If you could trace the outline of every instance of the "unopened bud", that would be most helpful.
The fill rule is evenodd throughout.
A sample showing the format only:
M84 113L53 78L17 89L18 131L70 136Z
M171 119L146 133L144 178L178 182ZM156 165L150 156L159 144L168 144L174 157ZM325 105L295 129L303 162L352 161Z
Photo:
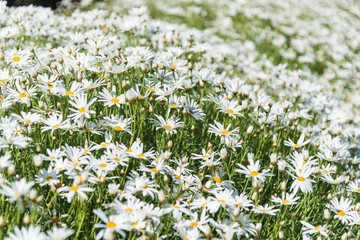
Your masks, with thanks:
M26 214L23 219L23 223L26 225L30 224L30 218L28 214Z
M262 223L256 223L255 228L255 229L258 234L261 232L262 227Z
M281 181L280 187L281 191L285 191L286 189L286 183L284 180L282 183Z
M172 148L173 147L173 143L170 139L167 144L168 149L169 148Z
M220 150L220 158L223 160L225 160L227 156L227 152L226 148L224 148Z
M165 204L166 200L165 195L163 190L159 190L161 191L158 191L158 198L159 202L163 204L164 202Z
M279 231L279 235L278 233L279 237L279 239L284 239L284 235L282 231Z
M14 165L10 165L7 170L7 174L10 176L14 175L15 173L15 166Z
M37 191L35 189L31 189L29 193L29 198L32 202L33 201L37 198Z
M233 212L233 216L235 217L239 216L240 212L239 208L235 208Z
M253 125L250 125L246 131L246 134L249 135L251 134L254 128Z

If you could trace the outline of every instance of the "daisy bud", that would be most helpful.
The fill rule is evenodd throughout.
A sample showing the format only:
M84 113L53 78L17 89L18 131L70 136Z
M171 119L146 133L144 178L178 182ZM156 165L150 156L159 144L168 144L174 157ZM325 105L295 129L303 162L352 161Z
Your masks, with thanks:
M251 199L254 201L256 200L257 196L257 192L254 192L252 195Z
M240 212L239 208L235 208L233 212L233 216L235 217L239 216Z
M241 106L242 104L242 110L245 110L243 111L247 110L248 106L248 101L246 100L242 100Z
M254 128L253 125L250 125L246 131L246 134L249 135L251 134Z
M182 163L184 164L188 162L188 158L189 157L185 156L182 158Z
M309 160L309 152L307 150L303 150L302 153L302 154L304 161L305 161Z
M100 176L99 183L103 183L102 184L106 182L105 176L101 175L103 176Z
M324 212L324 216L325 220L329 220L331 217L330 213L328 209L325 209Z
M286 183L284 180L282 183L281 181L280 187L281 191L285 191L286 189Z
M203 225L203 230L204 234L206 237L210 237L211 235L211 229L208 224L204 224L206 225Z
M208 148L211 148L213 145L210 141L208 144Z
M212 154L213 153L212 149L209 149L207 152L208 154Z
M38 105L39 109L43 109L44 107L44 105L43 101L39 101L39 107Z
M145 235L144 234L141 238L141 240L148 240L148 237Z
M191 127L192 132L193 131L195 130L195 126L193 124Z
M154 110L152 106L149 107L149 111L151 114Z
M43 196L42 195L36 198L36 202L37 204L41 204L43 201Z
M42 167L43 161L42 157L39 155L35 155L33 158L34 163L37 168L38 168Z
M271 164L276 164L277 160L277 155L278 154L274 153L270 155L270 158Z
M284 172L285 170L286 162L284 160L280 160L279 162L278 160L278 168L279 172Z
M355 211L359 211L360 209L360 203L357 203L355 206Z
M0 186L4 185L5 183L5 179L1 177L0 180Z
M141 112L145 112L146 110L145 106L144 108L143 106L141 109Z
M35 189L31 189L29 193L29 198L32 202L33 201L36 199L37 195L37 191Z
M158 198L159 202L163 204L164 202L165 204L166 200L165 195L163 190L160 190L158 193Z
M341 240L346 240L347 238L347 234L345 233L341 236Z
M347 236L349 239L352 235L351 232L347 232Z
M111 83L109 81L107 84L107 88L106 86L107 90L109 90L109 92L112 88Z
M260 187L257 180L254 179L256 178L252 178L252 186L254 189L258 189Z
M278 233L279 237L279 239L284 239L284 235L282 231L279 231L279 235Z
M220 158L223 160L225 160L227 156L227 152L226 148L224 148L220 150Z
M116 184L109 184L108 187L109 196L113 197L114 195L115 197L118 192L118 185Z
M39 153L41 152L41 149L39 144L36 144L36 152Z
M28 214L26 214L23 219L23 223L26 225L30 224L30 218Z
M330 201L331 199L332 201L332 197L331 193L329 193L326 198L326 199Z
M256 232L259 233L260 233L262 227L262 223L256 223L255 228Z
M169 177L166 175L164 175L163 179L165 183L169 182Z
M190 187L189 185L185 183L184 185L184 189L185 191L189 191Z
M286 222L285 221L281 221L280 224L280 226L285 226Z
M0 218L0 227L4 227L5 226L5 222L2 216Z
M10 176L14 175L15 173L15 166L14 165L10 165L7 170L7 174Z
M170 139L167 144L168 149L169 148L172 148L173 147L173 143Z

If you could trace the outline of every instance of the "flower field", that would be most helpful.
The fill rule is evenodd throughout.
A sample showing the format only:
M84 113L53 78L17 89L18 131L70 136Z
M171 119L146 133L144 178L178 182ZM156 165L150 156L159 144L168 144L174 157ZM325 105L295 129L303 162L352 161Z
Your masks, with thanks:
M360 6L355 0L254 0L218 1L212 0L152 1L140 0L71 2L63 0L57 10L33 6L7 7L4 1L0 3L0 239L12 240L113 239L149 240L154 239L258 239L360 239Z

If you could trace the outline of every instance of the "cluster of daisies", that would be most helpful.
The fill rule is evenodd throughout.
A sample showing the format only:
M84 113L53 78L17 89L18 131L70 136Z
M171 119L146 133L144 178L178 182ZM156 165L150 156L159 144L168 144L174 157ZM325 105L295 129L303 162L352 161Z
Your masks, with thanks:
M303 1L189 1L171 2L163 0L154 2L142 1L111 1L105 4L82 1L78 5L64 0L57 11L33 6L10 8L0 0L0 187L0 238L9 240L88 239L184 239L358 239L360 235L360 122L359 39L356 27L348 21L359 21L360 11L347 0L340 4L336 0L315 2ZM326 22L334 13L344 17Z

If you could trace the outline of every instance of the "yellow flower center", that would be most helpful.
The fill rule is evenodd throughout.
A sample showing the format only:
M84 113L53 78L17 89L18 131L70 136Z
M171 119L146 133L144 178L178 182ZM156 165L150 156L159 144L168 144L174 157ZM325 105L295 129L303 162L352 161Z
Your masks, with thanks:
M60 221L59 217L55 216L53 217L51 218L53 219L51 219L53 223L59 223Z
M180 209L180 207L175 205L172 205L173 208Z
M179 106L176 104L172 104L170 105L174 108L177 108Z
M306 180L305 178L300 176L301 177L297 177L297 180L303 182Z
M298 148L300 145L301 144L295 144L294 147Z
M356 192L360 193L360 189L355 189Z
M85 113L86 112L84 107L81 107L79 110L80 113Z
M45 179L46 183L47 182L53 179L53 177L49 176L46 178Z
M226 109L226 112L230 114L234 113L235 112L231 109Z
M319 226L315 226L314 229L317 231L319 231Z
M122 127L118 126L115 126L114 129L117 133L118 132L122 130Z
M99 165L99 166L104 167L108 166L106 165L108 164L102 163L100 164Z
M174 70L178 67L174 64L173 63L171 69Z
M250 174L252 176L256 176L260 173L257 171L251 171Z
M191 222L190 225L192 227L197 227L198 225L198 223L196 222Z
M120 158L114 157L113 160L115 160L117 162L121 161L120 160Z
M71 185L70 190L75 191L76 191L80 188L79 187L74 185L75 186L72 186Z
M109 228L115 228L116 227L116 223L112 222L109 222L105 225Z
M111 102L116 103L120 102L119 101L119 99L117 98L113 98L112 97Z
M23 92L25 93L20 93L19 96L20 98L27 97L27 93Z
M218 200L217 202L224 204L225 202L225 200Z
M283 204L287 204L291 201L287 200L283 200L282 202Z
M66 90L65 95L72 95L75 94L71 91L67 91Z
M138 221L137 221L133 223L132 222L131 226L134 226L138 225Z
M154 169L150 169L150 172L155 172L155 173L159 170L156 168L152 168Z
M138 158L142 158L146 156L143 154L138 154L137 156Z
M16 56L14 56L13 59L14 62L19 62L20 61L20 57Z
M125 212L129 212L132 213L133 211L133 209L129 208L125 209Z
M338 215L344 217L346 214L344 211L340 210L338 210L337 213Z
M213 178L216 183L220 183L223 181L218 177L216 176Z
M167 124L168 125L164 125L163 128L169 130L173 128L171 126Z
M53 130L54 129L60 126L60 124L57 124L53 126Z
M229 131L228 130L225 130L221 131L222 136L223 135L225 135L229 134Z

